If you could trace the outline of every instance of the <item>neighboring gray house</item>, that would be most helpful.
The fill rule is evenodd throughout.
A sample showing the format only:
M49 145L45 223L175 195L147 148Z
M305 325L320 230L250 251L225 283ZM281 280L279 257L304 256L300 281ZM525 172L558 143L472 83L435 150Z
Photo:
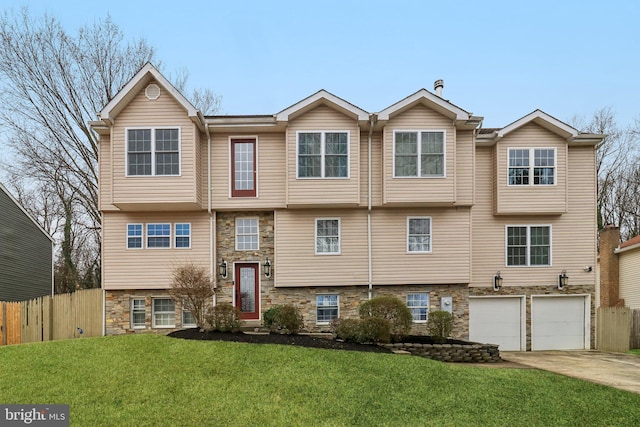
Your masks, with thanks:
M22 207L1 183L0 186L0 301L20 301L53 294L53 240Z

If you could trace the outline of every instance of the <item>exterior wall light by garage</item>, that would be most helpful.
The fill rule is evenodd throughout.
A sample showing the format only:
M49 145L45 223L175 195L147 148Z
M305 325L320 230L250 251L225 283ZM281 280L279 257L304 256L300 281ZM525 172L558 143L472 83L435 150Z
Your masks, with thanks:
M558 288L559 290L563 290L568 284L568 280L569 278L567 275L567 274L566 270L563 270L558 276Z
M499 291L501 288L503 283L503 279L501 276L501 272L499 271L497 271L493 278L493 290L495 291Z
M266 278L270 278L272 274L272 264L268 257L267 256L265 263L263 264L264 274Z
M227 260L226 262L223 258L222 260L218 266L218 273L221 278L226 279L227 277Z

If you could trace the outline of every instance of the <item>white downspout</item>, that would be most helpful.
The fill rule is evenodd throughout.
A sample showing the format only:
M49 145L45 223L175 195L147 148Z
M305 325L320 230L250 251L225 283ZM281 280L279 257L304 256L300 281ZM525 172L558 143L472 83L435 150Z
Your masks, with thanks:
M207 136L207 209L209 216L209 230L210 234L209 238L209 242L210 274L212 278L214 291L213 296L213 305L216 306L217 302L216 289L217 291L217 272L214 261L216 258L215 243L215 216L212 212L211 188L212 184L211 167L211 137L208 125L208 123L205 123L205 129Z
M372 299L373 286L372 273L372 232L371 221L372 199L372 134L375 121L375 115L370 115L370 126L368 138L368 178L367 203L368 207L367 214L367 233L368 267L368 300Z

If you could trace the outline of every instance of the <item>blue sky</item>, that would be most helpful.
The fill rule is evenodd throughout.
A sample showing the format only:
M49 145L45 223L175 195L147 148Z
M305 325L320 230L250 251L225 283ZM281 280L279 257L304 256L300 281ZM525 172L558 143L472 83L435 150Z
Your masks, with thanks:
M445 83L443 96L462 108L485 117L484 127L502 127L538 108L566 122L575 114L588 116L602 107L612 107L620 124L629 124L640 115L640 2L634 0L620 1L464 1L303 1L214 1L88 1L2 0L4 10L28 5L34 16L47 12L57 18L71 31L109 15L128 37L144 37L154 46L167 74L183 67L190 72L190 87L208 87L222 96L223 114L273 114L323 88L370 112L379 111L423 87L433 91L433 82L441 77Z

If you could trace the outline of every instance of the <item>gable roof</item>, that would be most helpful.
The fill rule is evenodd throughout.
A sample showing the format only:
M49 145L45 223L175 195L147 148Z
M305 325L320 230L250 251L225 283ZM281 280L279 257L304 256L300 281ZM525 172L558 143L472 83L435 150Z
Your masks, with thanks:
M448 101L430 92L423 88L411 95L397 102L383 110L377 113L378 119L383 121L388 120L394 116L418 104L423 104L454 120L471 120L472 114L468 112Z
M40 225L24 208L12 194L0 183L0 190L8 196L8 197L23 213L52 243L53 239L50 234L46 231Z
M370 114L364 110L338 97L323 89L281 111L275 115L277 121L288 121L320 105L326 105L349 116L355 117L358 121L368 121Z
M201 112L194 107L151 63L146 63L134 76L102 110L99 114L101 120L111 126L117 116L128 104L150 81L154 80L160 85L184 108L191 120L195 123L202 129L204 125L204 118Z
M507 134L516 130L527 124L533 122L550 131L566 139L578 136L579 132L574 128L539 109L537 109L532 112L517 120L497 131L497 137L502 138Z

